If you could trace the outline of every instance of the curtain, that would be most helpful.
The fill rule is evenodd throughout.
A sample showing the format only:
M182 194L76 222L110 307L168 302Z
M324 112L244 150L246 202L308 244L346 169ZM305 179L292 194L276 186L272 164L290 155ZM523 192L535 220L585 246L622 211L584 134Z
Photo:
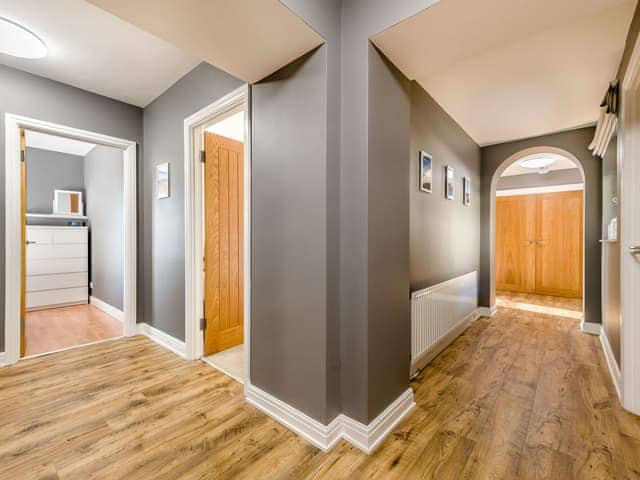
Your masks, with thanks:
M588 148L592 151L594 156L598 156L602 158L605 154L616 129L618 118L618 82L610 84L606 94L600 106L600 111L595 134L593 140Z

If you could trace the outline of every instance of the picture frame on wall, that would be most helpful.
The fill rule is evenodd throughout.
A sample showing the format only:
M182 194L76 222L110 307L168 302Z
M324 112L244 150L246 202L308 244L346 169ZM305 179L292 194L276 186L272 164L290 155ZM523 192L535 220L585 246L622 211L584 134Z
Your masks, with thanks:
M420 191L427 193L432 193L432 183L433 179L432 172L432 156L424 151L419 151L419 165L420 169L419 172L420 186L419 184Z
M455 182L454 171L453 167L447 165L443 168L445 168L445 196L447 199L454 200L455 196Z
M471 205L471 187L470 178L465 176L464 178L463 176L463 203L466 207Z

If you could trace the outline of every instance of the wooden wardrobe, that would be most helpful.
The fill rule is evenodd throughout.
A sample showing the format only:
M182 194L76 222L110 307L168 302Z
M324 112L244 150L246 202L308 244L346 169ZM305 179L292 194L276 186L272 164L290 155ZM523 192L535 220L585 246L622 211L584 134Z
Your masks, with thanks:
M496 197L496 288L502 290L581 298L583 285L583 191L564 192Z

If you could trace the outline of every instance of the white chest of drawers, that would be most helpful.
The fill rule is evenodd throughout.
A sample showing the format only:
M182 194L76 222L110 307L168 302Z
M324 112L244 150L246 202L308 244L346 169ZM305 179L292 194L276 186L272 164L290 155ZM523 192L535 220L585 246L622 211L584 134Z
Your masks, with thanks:
M26 228L27 245L26 250L26 309L31 310L70 305L88 303L88 227L33 226L29 224Z

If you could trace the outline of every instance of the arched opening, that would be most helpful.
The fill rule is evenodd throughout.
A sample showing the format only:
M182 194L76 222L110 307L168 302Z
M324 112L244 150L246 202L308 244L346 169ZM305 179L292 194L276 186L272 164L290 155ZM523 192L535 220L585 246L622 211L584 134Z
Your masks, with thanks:
M503 161L491 177L490 202L490 304L495 308L500 305L529 309L543 313L561 313L565 316L582 320L585 307L585 229L586 179L583 166L574 155L564 149L542 146L518 151Z

